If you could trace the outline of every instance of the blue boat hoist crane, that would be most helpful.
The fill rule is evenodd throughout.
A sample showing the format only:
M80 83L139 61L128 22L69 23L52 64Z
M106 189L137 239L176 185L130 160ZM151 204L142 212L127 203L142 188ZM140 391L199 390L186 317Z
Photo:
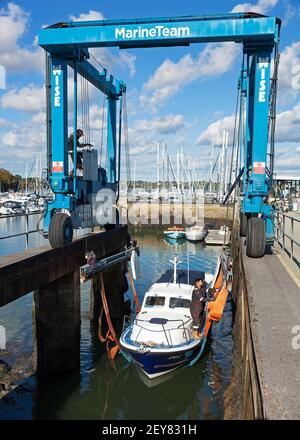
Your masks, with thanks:
M275 17L268 17L249 12L218 15L173 17L167 18L135 19L74 22L62 22L40 30L38 37L39 44L46 52L49 79L48 110L48 170L51 187L55 195L55 201L48 204L44 219L44 235L49 237L51 246L59 246L72 241L73 229L81 226L80 206L84 203L89 206L92 202L92 195L105 186L116 192L120 178L117 166L120 161L120 151L117 147L117 102L122 100L122 96L126 91L126 85L107 75L106 69L96 69L90 61L89 48L117 46L121 49L176 46L187 46L193 43L230 42L241 43L243 48L243 61L240 80L240 91L243 104L240 108L239 136L241 140L241 163L242 191L241 234L247 236L247 254L252 257L264 256L265 244L274 242L273 208L269 196L272 189L272 180L274 157L274 136L276 109L276 84L279 55L278 50L281 21ZM103 170L98 169L96 152L87 151L83 160L90 171L80 179L76 174L76 166L69 167L68 152L68 66L74 70L73 133L77 131L77 79L78 73L107 96L107 166L105 180ZM73 164L76 164L76 138L75 135ZM271 67L273 51L274 55L273 79L271 77ZM269 131L271 132L270 151L268 152ZM268 154L270 158L270 166L266 166Z

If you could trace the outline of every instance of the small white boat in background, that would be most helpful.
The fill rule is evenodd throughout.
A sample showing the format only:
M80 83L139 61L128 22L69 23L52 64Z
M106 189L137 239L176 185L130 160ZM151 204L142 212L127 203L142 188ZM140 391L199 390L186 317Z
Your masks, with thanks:
M185 235L187 240L195 242L200 241L204 241L208 234L208 229L199 225L195 225L185 230Z
M0 206L0 216L12 215L14 214L13 210L4 206Z
M218 232L219 232L219 234L223 235L227 234L229 230L228 226L224 225L222 226L221 226Z
M174 239L181 239L185 238L185 232L183 228L181 227L173 226L175 227L171 227L164 231L164 235L169 238Z
M31 203L27 206L26 211L27 209L27 213L37 213L41 212L42 208L34 203Z

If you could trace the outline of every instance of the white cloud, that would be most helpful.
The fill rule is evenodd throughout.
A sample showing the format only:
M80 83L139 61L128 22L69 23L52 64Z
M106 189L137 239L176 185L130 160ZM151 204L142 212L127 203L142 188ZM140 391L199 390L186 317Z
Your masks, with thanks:
M277 143L296 142L300 142L300 102L290 110L278 113L277 117L275 138ZM197 144L205 145L211 141L211 139L215 139L215 142L219 145L222 141L222 134L224 129L232 133L234 126L234 114L220 119L208 125L206 129L202 131L197 139Z
M18 90L14 89L8 91L2 96L0 101L2 108L7 108L29 112L41 111L45 105L45 87L39 87L33 84L29 84L28 86L25 86Z
M300 142L300 102L294 106L291 110L285 111L278 114L276 125L276 142Z
M286 47L280 55L279 74L279 102L284 103L296 98L299 92L300 88L300 41L297 41Z
M90 128L94 130L102 130L102 124L104 130L106 127L106 117L107 119L106 105L104 108L104 116L103 113L103 106L100 106L95 104L90 107L89 116L89 120ZM103 120L103 125L102 123Z
M121 51L119 55L119 57L121 64L125 66L128 70L129 74L130 79L131 78L135 75L136 71L136 67L135 64L136 60L136 56L125 51Z
M32 119L32 123L37 124L45 124L46 120L46 113L45 111L41 111L33 115Z
M26 32L31 16L15 3L8 3L7 8L2 8L0 11L0 39L1 43L0 48L0 64L4 66L9 71L21 71L44 70L44 57L42 49L33 45L31 48L24 47L20 45L19 41Z
M30 46L25 46L21 44L21 38L25 35L30 23L30 13L27 12L18 5L10 2L6 8L0 9L0 64L4 66L7 70L16 72L21 71L31 71L36 70L44 72L44 53L37 43L37 35ZM89 51L95 57L106 67L113 71L117 67L127 71L130 77L134 76L136 70L135 66L136 56L124 51L119 55L114 55L106 48L94 48ZM91 9L88 13L80 13L78 17L71 15L69 19L75 21L101 20L105 19L102 13Z
M46 135L45 130L37 130L33 127L31 122L26 122L18 124L12 124L8 129L3 135L1 141L1 147L9 147L13 148L20 149L20 153L24 151L24 148L30 150L38 151L43 150L45 145Z
M167 58L159 67L144 85L142 93L140 97L140 102L149 108L155 110L167 100L171 96L188 84L198 79L206 79L222 75L230 69L234 62L240 50L239 46L234 43L226 43L222 44L208 44L200 54L195 58L188 54L181 58L177 63Z
M182 115L176 115L168 115L163 117L146 120L136 120L134 124L128 128L129 138L130 154L133 155L152 153L156 150L156 142L161 139L162 135L165 139L170 139L173 146L181 131L185 129L187 126ZM176 135L176 139L172 139L172 135Z
M2 138L2 145L6 147L13 147L17 146L18 142L18 137L16 133L12 131L8 131L10 132L5 133Z
M286 26L289 22L295 18L299 18L300 14L300 6L298 5L296 6L293 4L288 0L282 0L283 6L285 13L283 17L282 22L283 26Z
M282 159L276 159L275 166L276 164L276 170L295 170L299 171L300 167L300 157L294 157L296 156Z
M104 20L105 18L101 12L93 10L91 10L87 13L82 13L78 16L70 15L69 18L70 20L75 21L89 21Z
M275 140L275 148L276 154L275 167L277 171L281 170L286 172L300 169L300 148L299 144L300 140L300 102L290 110L279 113L277 117ZM234 114L220 119L208 125L206 129L201 132L196 142L204 148L211 143L211 139L214 139L219 145L222 141L222 134L224 129L228 131L232 134L234 126Z
M155 152L157 147L156 146L155 141L152 141L148 142L143 142L143 145L141 146L130 146L130 155L135 156L137 156L146 153L151 153ZM147 165L147 161L150 160L147 158L145 162L145 166ZM140 160L139 163L140 165Z
M140 102L143 106L155 111L171 97L186 85L196 80L219 76L229 71L240 52L239 46L234 43L222 43L220 44L208 44L200 54L194 58L189 54L185 55L177 62L167 59L160 65L154 73L144 85L140 98ZM259 0L256 4L246 3L239 4L234 7L231 12L240 12L249 11L261 13L265 13L276 5L279 0Z
M226 130L231 134L233 132L235 115L231 115L218 120L208 125L207 129L201 132L197 139L196 143L200 145L205 145L210 144L213 138L216 145L221 145L223 138L223 131Z
M168 116L150 120L137 120L134 126L135 130L148 132L147 131L154 132L161 134L166 134L175 133L179 130L185 127L185 123L184 119L182 115L176 114L178 115L168 115Z
M256 4L250 3L245 3L239 4L234 7L231 12L237 13L240 12L253 12L261 14L264 14L274 7L275 7L278 2L278 0L259 0Z

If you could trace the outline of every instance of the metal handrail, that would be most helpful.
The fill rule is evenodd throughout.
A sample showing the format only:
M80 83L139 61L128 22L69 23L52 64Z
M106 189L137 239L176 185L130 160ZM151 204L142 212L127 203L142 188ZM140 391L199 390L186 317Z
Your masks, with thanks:
M300 268L300 262L294 254L294 244L300 248L300 243L295 239L294 230L294 222L300 223L300 219L290 215L288 215L282 212L277 211L276 220L276 239L278 243L281 247ZM286 229L286 217L290 220L291 231L291 235L285 231ZM290 243L290 249L287 248L286 241L286 237ZM280 218L281 215L282 221ZM282 237L282 242L281 240Z
M187 332L190 333L189 329L184 326L191 320L189 319L183 322L183 319L178 319L174 320L168 320L168 322L179 322L179 326L168 329L164 329L164 324L157 324L162 326L162 330L157 330L151 329L151 332L160 333L164 333L169 348L173 346L170 344L167 335L167 331L169 334L170 339L172 342L171 333L169 332L176 330L181 329L183 330L186 341L188 340L187 336ZM142 330L149 330L141 325L138 321L149 323L151 324L150 320L135 318L134 317L134 322L130 324L133 325L133 324L137 325L140 329L136 337L136 340Z
M41 211L35 212L27 212L19 214L15 213L17 214L0 215L0 220L6 219L9 218L21 217L24 216L35 215L39 214L43 212L43 209L39 210Z
M39 229L37 228L33 230L29 230L29 217L30 215L34 215L41 214L42 210L41 211L41 212L32 213L14 214L10 215L0 216L0 220L10 218L22 217L26 217L25 230L24 232L13 234L2 236L0 236L0 240L8 239L21 236L26 236L26 249L28 249L29 245L29 236L30 234L39 232Z

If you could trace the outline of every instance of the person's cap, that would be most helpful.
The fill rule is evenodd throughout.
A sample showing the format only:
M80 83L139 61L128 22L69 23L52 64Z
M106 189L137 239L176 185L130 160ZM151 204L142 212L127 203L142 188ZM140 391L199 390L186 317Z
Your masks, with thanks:
M205 272L201 271L202 272L199 272L198 278L202 280L203 282L205 279Z
M203 272L199 272L199 273L196 279L195 278L195 283L200 280L203 281L205 281L205 273Z

